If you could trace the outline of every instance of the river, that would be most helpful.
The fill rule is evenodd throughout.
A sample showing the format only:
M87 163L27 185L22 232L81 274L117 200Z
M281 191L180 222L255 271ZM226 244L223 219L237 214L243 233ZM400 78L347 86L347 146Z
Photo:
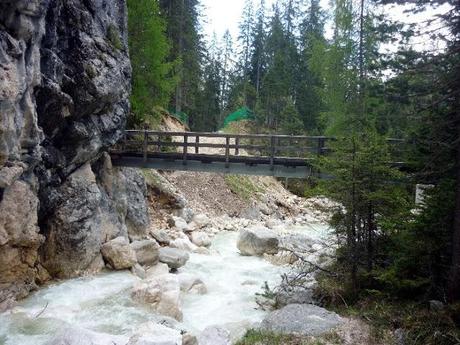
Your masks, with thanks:
M159 317L147 307L136 303L130 297L131 287L140 279L127 272L107 272L91 277L80 278L52 284L36 292L21 302L12 310L0 315L0 345L38 345L45 344L60 330L68 326L86 329L100 333L130 337L139 325L148 321L156 321ZM222 232L214 238L210 255L191 254L190 260L179 272L189 272L199 276L207 286L208 293L204 295L184 294L183 299L183 327L196 334L208 326L239 322L255 323L261 321L266 312L258 309L255 300L255 293L260 292L265 280L272 286L280 280L280 275L286 268L275 266L259 257L247 257L239 255L236 246L237 232ZM326 232L323 226L310 227L295 230L307 231L314 237L321 237Z

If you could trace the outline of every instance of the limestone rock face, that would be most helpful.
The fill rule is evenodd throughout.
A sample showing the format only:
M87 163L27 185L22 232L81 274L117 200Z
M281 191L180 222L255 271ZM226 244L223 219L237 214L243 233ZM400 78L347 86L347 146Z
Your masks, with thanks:
M61 278L66 278L97 270L91 264L100 256L101 236L101 212L100 208L101 194L96 182L96 178L89 164L86 164L69 176L65 183L51 192L48 196L47 203L50 212L45 219L44 225L46 240L42 249L42 263L52 275Z
M22 297L26 296L29 290L35 287L34 277L37 272L36 263L37 265L38 249L44 239L39 233L39 229L37 225L37 214L38 200L30 185L23 181L15 181L12 185L6 188L3 193L3 197L0 203L0 302L17 296Z
M127 40L127 12L125 0L102 1L58 0L0 0L0 210L9 213L0 217L0 306L7 298L22 297L39 282L43 281L48 275L65 278L96 271L104 265L99 251L102 244L120 236L141 239L145 237L148 223L147 208L145 204L145 183L140 174L131 169L113 169L107 156L100 158L103 152L119 140L124 129L128 113L131 72Z
M49 0L46 9L45 31L40 48L40 56L42 81L35 91L39 125L43 130L47 141L43 143L44 159L48 171L61 171L65 176L76 167L87 162L112 145L121 137L128 113L131 70L127 47L127 34L126 5L124 0L112 0L109 7L105 1L84 2L77 0Z
M241 230L239 234L237 243L237 247L240 251L242 255L255 256L259 256L265 254L275 254L278 252L279 248L278 249L279 241L277 235L272 231L264 227L254 227Z
M136 254L133 248L129 244L128 240L123 237L119 237L104 244L101 249L102 254L104 258L114 269L119 270L128 269L134 266L137 261L136 258Z
M343 321L336 313L330 312L323 308L314 305L302 304L291 304L272 312L266 316L261 325L261 328L267 330L277 333L288 334L296 334L308 336L317 336L327 332L340 325Z
M189 254L181 249L165 247L159 249L159 261L166 264L171 268L173 269L177 269L185 265L189 258Z
M41 84L40 63L40 43L44 33L45 17L48 0L34 0L32 1L1 1L0 6L0 54L2 62L0 68L0 168L8 162L26 161L33 164L37 163L41 157L39 146L43 139L43 133L38 124L38 116L34 101L34 88Z
M179 321L182 321L183 314L182 316L180 297L180 284L177 276L173 274L166 274L158 276L153 276L136 284L132 291L132 296L137 302L147 304L160 314L174 318Z

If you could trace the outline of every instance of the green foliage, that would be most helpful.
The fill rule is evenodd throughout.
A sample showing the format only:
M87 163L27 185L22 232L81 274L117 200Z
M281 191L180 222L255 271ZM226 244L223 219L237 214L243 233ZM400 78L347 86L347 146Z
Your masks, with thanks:
M346 239L343 246L339 252L339 259L349 270L348 281L354 290L358 289L362 279L371 273L375 265L379 264L381 247L380 243L387 237L392 235L393 231L392 225L409 207L406 194L403 185L399 184L402 175L388 164L391 160L385 140L374 131L369 131L364 134L346 137L332 144L333 153L322 160L321 169L332 175L333 179L327 182L326 186L329 196L343 205L343 209L338 209L331 223L338 234ZM361 274L362 269L367 273Z
M225 175L225 180L228 186L233 193L239 196L245 200L249 200L254 197L257 198L257 193L263 192L264 190L263 188L257 185L251 181L250 177L241 175Z
M377 278L385 287L389 291L393 291L400 296L411 298L418 296L427 298L434 297L444 299L445 291L441 288L446 285L448 278L448 270L450 263L450 250L451 230L454 219L454 181L445 180L429 192L424 204L413 217L409 218L406 222L399 222L399 226L395 226L395 232L387 249L391 258L391 264L376 272Z
M200 126L203 121L201 118L200 100L200 91L202 87L203 73L203 62L204 50L202 42L202 37L199 31L200 26L199 19L199 0L159 0L161 13L166 23L166 34L171 44L171 48L169 52L169 61L177 61L174 65L174 74L177 78L174 95L168 99L170 107L177 113L184 112L188 114L190 122L189 125L192 129Z
M280 128L282 133L290 135L301 135L304 131L304 125L299 113L293 101L289 98L286 103L285 107L281 113Z
M237 342L236 345L342 345L344 343L340 336L333 331L327 333L321 336L315 337L304 337L292 335L284 335L262 330L249 330L246 334L243 339Z
M154 107L157 106L167 107L169 100L177 81L173 74L173 66L176 64L167 60L169 54L170 48L167 38L165 34L166 26L164 19L160 15L159 5L157 0L128 0L128 23L130 55L133 71L133 82L131 99L132 111L134 117L130 120L134 124L139 124L145 121L151 121L155 116Z

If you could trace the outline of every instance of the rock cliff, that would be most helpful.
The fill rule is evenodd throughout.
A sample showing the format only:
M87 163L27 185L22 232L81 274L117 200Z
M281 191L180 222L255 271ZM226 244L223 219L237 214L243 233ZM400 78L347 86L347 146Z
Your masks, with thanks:
M144 238L148 223L145 199L146 189L144 179L133 169L112 169L109 155L103 153L121 137L129 110L129 100L131 71L127 41L127 12L125 0L0 0L0 299L0 309L16 298L24 297L39 284L52 277L65 278L99 270L104 264L99 250L103 243L121 235L133 239Z

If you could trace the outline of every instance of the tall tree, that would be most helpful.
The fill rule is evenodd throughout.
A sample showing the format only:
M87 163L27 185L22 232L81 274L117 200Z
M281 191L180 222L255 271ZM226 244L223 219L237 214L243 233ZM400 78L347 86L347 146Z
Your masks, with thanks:
M239 25L239 33L238 40L240 48L239 55L239 68L242 75L242 80L247 80L251 53L253 33L254 23L254 15L253 0L245 0L241 21Z
M176 84L176 80L172 74L174 63L167 60L170 52L170 46L165 33L166 29L166 23L160 15L158 0L128 0L128 25L130 54L133 71L133 86L131 98L132 112L134 115L133 121L138 123L142 121L151 119L154 114L153 110L154 106L159 106L166 107Z
M320 122L320 117L321 113L324 109L324 102L320 91L323 86L320 72L315 69L315 64L322 64L327 46L326 40L324 37L324 28L325 16L320 6L319 0L310 0L309 5L300 26L301 31L300 40L300 47L299 66L297 75L298 77L296 104L305 127L311 133L321 133L323 129ZM314 61L315 57L318 61Z
M196 116L199 116L196 109L202 74L202 65L203 49L202 38L200 33L199 16L199 0L160 0L160 4L161 12L165 19L167 24L167 33L172 45L170 59L179 61L176 68L176 72L180 80L176 88L175 96L171 102L171 106L178 112L185 112L189 114L190 124L193 128Z
M256 15L256 24L253 33L252 45L250 63L250 69L249 74L250 80L256 91L256 97L258 100L261 86L261 82L265 74L266 70L266 39L267 35L266 30L266 13L265 0L261 0Z

